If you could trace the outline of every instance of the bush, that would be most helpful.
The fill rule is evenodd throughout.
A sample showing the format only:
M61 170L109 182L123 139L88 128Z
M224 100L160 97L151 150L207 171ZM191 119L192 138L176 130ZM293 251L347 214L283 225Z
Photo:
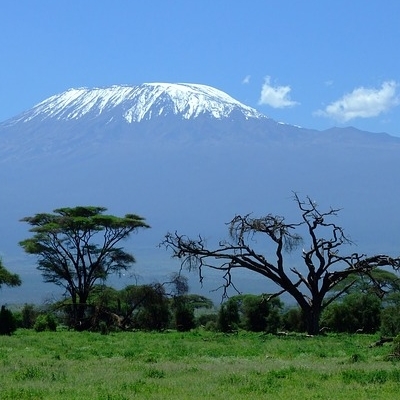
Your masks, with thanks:
M256 332L276 333L281 323L280 313L279 312L281 305L280 301L276 299L268 301L261 296L251 295L244 295L242 301L243 325L246 330Z
M182 332L191 330L191 329L195 327L194 311L193 308L186 304L180 304L176 307L175 312L175 325L177 330Z
M5 306L2 306L0 312L0 335L11 335L17 328L16 321L11 311L5 308Z
M210 322L214 323L215 327L216 326L218 317L218 314L214 313L204 313L200 315L199 315L196 320L196 326L199 327L204 327Z
M222 304L218 314L217 329L222 332L228 333L237 330L240 321L238 305L236 301L230 301L233 299L229 299L225 304Z
M22 328L28 329L32 329L36 321L36 319L39 313L38 310L36 310L34 305L30 304L25 304L21 312L22 321L21 322Z
M275 333L281 325L280 311L282 304L278 298L273 299L268 301L264 295L258 295L246 294L234 296L221 306L218 316L218 330L225 332L229 332L235 330L239 327L249 331L258 332Z
M360 329L365 333L374 333L380 328L381 302L377 296L372 294L353 293L353 294L348 295L340 302L330 305L325 311L322 318L323 324L327 326L336 332L342 332L353 333Z
M218 330L216 321L209 320L205 325L204 328L204 330L208 331L215 332Z
M34 326L34 330L37 332L50 331L56 331L57 327L57 324L55 319L53 315L51 314L40 314L36 319Z
M398 335L394 338L393 342L393 346L392 347L393 353L392 353L394 357L399 358L400 358L400 335Z
M297 307L293 307L295 308L289 308L282 316L282 321L283 329L284 329L291 332L305 332L306 330L306 326L303 313L301 309Z
M381 334L385 336L395 336L400 334L400 306L390 306L382 310L381 317Z

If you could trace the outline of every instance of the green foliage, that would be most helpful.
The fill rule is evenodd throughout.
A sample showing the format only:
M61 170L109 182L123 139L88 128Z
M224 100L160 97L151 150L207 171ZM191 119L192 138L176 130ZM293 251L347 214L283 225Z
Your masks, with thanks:
M177 330L183 332L191 330L195 327L195 321L194 310L191 305L184 302L178 302L174 310L175 326Z
M230 299L225 303L221 305L218 315L217 325L217 329L222 332L228 333L237 330L240 320L238 303Z
M201 313L196 319L196 326L200 327L204 327L210 322L214 323L215 325L216 326L218 318L218 314L216 313Z
M398 276L392 272L380 268L376 268L365 274L353 273L336 285L331 292L336 293L342 292L346 295L355 293L374 294L381 299L385 301L391 302L392 295L399 292L400 288L400 280Z
M0 260L0 289L2 285L11 286L9 287L20 286L21 282L20 277L16 274L14 274L10 273L3 265L1 257Z
M266 298L266 296L246 295L242 297L242 308L244 328L249 331L257 332L276 333L281 323L280 312L282 305L278 298L275 298L269 301Z
M132 315L132 326L137 329L162 331L167 328L170 318L169 301L165 293L164 286L157 284L153 285L131 286L126 289L130 303L134 309L134 313Z
M365 333L374 333L380 328L381 302L378 297L373 294L353 293L352 294L345 296L342 301L331 304L325 311L323 315L323 324L336 332L346 332L353 333L359 330Z
M16 320L17 326L18 328L31 329L33 328L35 322L38 315L39 315L40 311L35 305L31 304L25 304L22 309L15 312L14 311L14 316Z
M281 324L280 311L282 305L279 299L275 298L269 301L267 300L267 296L261 295L256 295L247 294L234 296L227 301L220 309L218 321L218 326L221 331L226 332L236 329L240 327L246 330L257 332L275 333Z
M35 323L33 327L36 332L51 331L56 331L57 327L57 323L53 315L49 313L45 313L47 314L41 314L37 316Z
M31 329L34 325L39 312L35 307L33 304L25 304L21 312L22 316L22 327L27 329Z
M196 326L195 314L195 310L204 309L209 309L213 307L213 302L209 299L203 296L195 294L185 294L174 297L171 302L171 307L173 311L174 317L174 327L179 331L188 331L192 329Z
M396 336L400 334L400 305L392 305L384 308L381 313L381 331L382 335L387 336Z
M1 308L0 313L0 335L11 335L17 328L16 322L14 317L11 311L9 310L3 305Z
M304 319L304 315L302 311L299 307L293 307L286 310L282 315L282 326L286 331L293 332L306 332L306 327Z
M400 335L397 335L393 340L392 351L392 355L396 358L400 358Z

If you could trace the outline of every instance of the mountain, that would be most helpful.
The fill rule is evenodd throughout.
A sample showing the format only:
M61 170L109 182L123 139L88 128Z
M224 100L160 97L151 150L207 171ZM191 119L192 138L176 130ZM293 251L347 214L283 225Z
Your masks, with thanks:
M400 249L398 200L400 196L400 182L398 168L400 157L400 137L361 131L354 128L336 128L320 131L279 123L212 87L194 84L147 83L142 85L71 89L43 101L29 110L0 124L0 180L2 184L0 203L2 214L0 253L6 266L21 275L24 283L20 289L2 289L0 302L40 301L56 292L56 287L41 283L41 278L35 268L35 259L22 253L17 243L29 236L28 227L18 221L23 217L65 206L84 205L98 205L107 207L110 213L121 214L133 212L145 217L152 228L135 236L125 244L135 255L137 260L134 270L144 281L162 280L179 266L159 244L166 232L175 230L192 235L202 234L212 243L226 237L226 224L235 214L252 213L262 215L272 213L286 216L290 220L298 221L299 215L292 198L292 190L315 199L322 208L339 207L338 221L357 244L351 251L397 255ZM268 283L248 273L238 277L243 291L269 291ZM219 277L210 272L206 277L204 295L221 283ZM196 277L191 275L191 284L194 291L201 291L196 285ZM127 276L118 285L133 283ZM299 258L293 257L290 262L298 264Z
M254 109L240 103L225 93L209 86L196 84L147 83L137 86L115 86L91 89L87 88L71 89L45 100L21 115L8 121L7 125L12 125L33 120L40 121L45 121L49 119L54 119L59 121L88 120L96 118L103 123L123 120L128 123L138 122L159 117L164 117L172 114L177 115L184 119L194 119L200 116L208 116L218 119L230 118L234 116L244 118L266 118Z

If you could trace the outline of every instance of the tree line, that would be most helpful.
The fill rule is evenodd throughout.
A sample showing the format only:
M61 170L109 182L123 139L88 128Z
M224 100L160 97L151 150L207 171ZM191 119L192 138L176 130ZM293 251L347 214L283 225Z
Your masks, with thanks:
M117 307L104 306L98 291L112 274L118 274L130 269L136 259L122 248L120 243L141 229L150 228L143 217L131 213L121 217L106 214L107 208L94 206L55 209L52 213L42 213L21 219L30 225L31 237L19 243L26 252L37 257L37 266L45 281L63 287L67 297L60 307L68 318L68 326L78 330L99 329L100 322L109 329L110 322L119 329L133 329L140 325L137 318L143 318L145 304L147 315L156 315L148 311L151 304L157 305L158 316L153 319L160 325L154 329L165 328L170 322L163 322L172 310L185 321L192 319L194 310L188 301L187 284L182 274L184 270L197 271L201 282L206 268L220 270L223 278L222 293L226 298L229 287L237 291L237 296L233 296L221 306L215 323L220 330L262 326L262 331L274 331L285 326L279 298L283 293L289 294L297 305L297 311L292 311L292 321L297 312L298 327L312 335L320 334L325 325L332 330L336 321L344 321L343 311L359 301L370 301L368 309L373 309L373 298L378 300L379 305L372 314L376 316L384 303L386 311L399 306L394 300L397 287L396 273L400 264L400 259L382 254L369 256L353 252L346 255L339 251L352 243L341 226L336 223L335 218L340 210L331 208L323 212L308 196L304 201L295 192L294 199L300 214L299 221L289 222L282 216L270 214L256 218L251 215L235 216L228 225L229 239L223 240L214 246L209 246L201 236L193 239L179 233L167 233L161 245L172 251L172 256L181 260L181 269L169 283L129 287L126 292L118 294ZM234 271L240 268L259 274L278 287L276 292L253 297L241 295L235 285ZM21 284L19 277L11 273L0 263L0 285L16 286ZM303 263L303 267L294 266L285 258L296 251L302 247L299 257ZM355 322L359 329L368 330L366 322ZM168 299L163 310L161 306L163 298ZM356 313L344 312L349 319ZM387 292L391 292L392 300L388 300ZM339 324L335 329L351 324ZM285 324L290 325L288 315ZM181 324L175 323L178 330Z

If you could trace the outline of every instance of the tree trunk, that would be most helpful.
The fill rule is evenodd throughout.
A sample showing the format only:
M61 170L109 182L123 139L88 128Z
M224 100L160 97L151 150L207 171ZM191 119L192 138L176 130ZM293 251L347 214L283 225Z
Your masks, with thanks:
M320 333L320 326L319 324L322 310L320 306L316 306L315 305L307 307L307 309L303 309L306 325L307 333L310 335L319 335Z

